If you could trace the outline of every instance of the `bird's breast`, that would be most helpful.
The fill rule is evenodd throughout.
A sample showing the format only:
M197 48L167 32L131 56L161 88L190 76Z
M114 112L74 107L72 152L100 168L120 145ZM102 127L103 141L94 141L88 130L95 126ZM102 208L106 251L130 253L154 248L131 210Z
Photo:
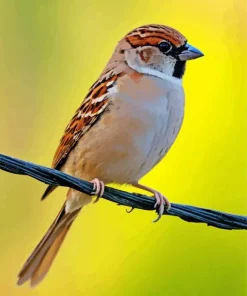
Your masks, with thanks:
M123 184L133 182L138 180L148 172L161 160L173 144L181 126L184 112L184 96L182 87L168 87L153 85L154 89L151 91L151 85L145 90L144 85L132 85L130 88L122 89L112 98L108 109L104 113L97 123L83 136L76 147L74 161L79 177L84 178L85 173L92 178L97 177L107 183L112 182Z
M138 86L135 90L134 85L131 91L125 90L121 90L112 101L112 105L108 115L104 116L103 122L108 116L115 119L111 128L114 143L112 147L112 155L121 155L119 163L118 170L123 172L119 174L133 181L138 180L153 168L166 154L174 142L180 129L182 123L184 112L184 95L182 87L171 87L155 86L153 90L150 85L144 87ZM112 168L109 165L109 170ZM112 169L115 165L113 163Z

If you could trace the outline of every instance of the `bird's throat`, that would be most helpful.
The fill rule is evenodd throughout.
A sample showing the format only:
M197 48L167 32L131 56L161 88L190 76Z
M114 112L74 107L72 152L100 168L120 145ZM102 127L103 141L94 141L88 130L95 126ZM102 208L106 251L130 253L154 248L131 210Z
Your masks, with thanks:
M181 79L183 76L185 72L186 64L186 62L184 61L176 61L175 67L174 68L173 77Z

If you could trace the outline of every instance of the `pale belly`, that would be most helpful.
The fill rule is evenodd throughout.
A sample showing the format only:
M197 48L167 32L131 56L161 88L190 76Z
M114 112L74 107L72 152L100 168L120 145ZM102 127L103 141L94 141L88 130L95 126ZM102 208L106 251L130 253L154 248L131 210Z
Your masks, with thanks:
M122 184L137 181L151 170L166 154L176 139L182 123L184 111L184 97L175 92L174 95L158 98L150 103L140 104L137 102L132 103L121 100L115 102L110 106L110 111L105 113L97 124L92 127L89 132L85 134L69 157L69 161L74 167L67 172L83 179L92 179L97 177L106 183L117 183Z

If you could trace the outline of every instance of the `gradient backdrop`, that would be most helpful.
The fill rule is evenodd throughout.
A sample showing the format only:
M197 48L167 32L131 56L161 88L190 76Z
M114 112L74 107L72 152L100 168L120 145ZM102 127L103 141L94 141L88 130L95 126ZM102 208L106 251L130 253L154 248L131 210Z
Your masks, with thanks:
M130 30L140 25L150 23L162 23L175 27L188 37L189 42L204 52L205 58L189 62L184 80L186 95L186 114L184 124L176 143L162 163L144 178L142 182L161 191L174 202L195 205L240 214L247 214L246 196L247 192L247 137L246 62L247 40L246 4L244 0L199 0L113 1L12 0L2 0L0 6L0 129L1 139L0 152L26 160L49 166L63 130L90 87L104 67L118 40ZM15 283L17 272L52 222L64 200L66 189L59 189L42 204L39 199L46 186L29 178L0 172L1 199L0 204L0 294L5 296L54 295L96 295L139 295L242 296L246 295L247 261L246 231L225 231L202 225L189 224L177 218L166 217L156 224L151 222L156 213L135 210L132 214L127 215L124 208L104 200L85 209L72 228L48 276L42 284L33 290L27 285L18 288Z

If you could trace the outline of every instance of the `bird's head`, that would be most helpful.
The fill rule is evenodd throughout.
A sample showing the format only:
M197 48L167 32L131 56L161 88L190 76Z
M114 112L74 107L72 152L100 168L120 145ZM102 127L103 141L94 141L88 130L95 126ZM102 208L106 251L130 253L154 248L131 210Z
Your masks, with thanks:
M116 49L116 53L121 53L125 62L127 63L129 67L140 73L154 76L165 79L171 77L181 79L185 70L186 61L198 58L204 54L196 48L188 44L186 38L181 33L174 29L167 26L159 25L146 25L133 30L124 37L119 43Z

